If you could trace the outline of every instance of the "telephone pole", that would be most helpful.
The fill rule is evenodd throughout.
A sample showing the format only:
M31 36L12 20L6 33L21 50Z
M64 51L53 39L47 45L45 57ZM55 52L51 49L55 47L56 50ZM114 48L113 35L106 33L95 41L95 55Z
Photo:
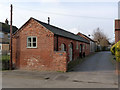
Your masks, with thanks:
M13 7L11 3L10 9L11 7L10 14L10 70L12 70L12 15Z

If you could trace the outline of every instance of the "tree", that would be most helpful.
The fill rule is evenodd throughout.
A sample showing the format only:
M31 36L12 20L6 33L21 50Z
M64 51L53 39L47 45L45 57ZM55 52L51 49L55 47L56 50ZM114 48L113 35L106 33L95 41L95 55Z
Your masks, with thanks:
M96 28L98 29L95 29L92 36L93 36L93 40L97 42L99 45L103 47L107 47L110 43L109 42L109 38L104 34L100 28Z
M115 40L111 42L111 45L114 45L115 44Z

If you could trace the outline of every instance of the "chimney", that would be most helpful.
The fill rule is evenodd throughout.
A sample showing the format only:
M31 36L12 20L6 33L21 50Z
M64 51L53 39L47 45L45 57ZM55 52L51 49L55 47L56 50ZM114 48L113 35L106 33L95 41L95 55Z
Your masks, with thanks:
M81 36L82 35L79 31L77 34L77 35Z
M50 17L48 17L48 24L50 24Z
M5 21L6 24L9 24L9 22L7 18Z
M120 19L116 20L115 21L115 42L116 44L119 40L120 42Z

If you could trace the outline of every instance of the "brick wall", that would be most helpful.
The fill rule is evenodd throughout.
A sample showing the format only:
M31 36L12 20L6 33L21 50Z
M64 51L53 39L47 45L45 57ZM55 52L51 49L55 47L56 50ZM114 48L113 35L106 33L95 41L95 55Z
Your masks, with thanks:
M115 33L115 43L117 43L120 39L120 30L116 30Z
M115 29L120 29L120 20L115 20Z
M80 45L82 45L80 44L85 45L85 54L88 55L89 55L90 51L89 53L90 49L90 44L88 44L81 42L73 40L59 36L58 37L58 49L60 52L61 48L61 44L65 44L66 48L67 58L68 61L70 61L69 57L69 53L70 43L74 44L73 45L73 60L75 60L79 57L80 51L79 53L80 49ZM78 47L77 49L77 45L78 43ZM55 41L56 41L56 40L55 39ZM56 46L56 45L55 44L55 46ZM83 52L82 51L82 53L83 53Z
M54 51L58 51L58 36L56 35L54 35Z
M115 20L115 43L117 43L120 39L120 20Z
M9 52L9 44L2 44L2 54L8 54Z
M61 52L61 53L54 52L54 34L48 30L32 19L31 19L14 35L13 42L13 62L16 67L20 69L35 70L47 71L48 70L57 71L55 70L62 71L66 71L66 62L65 64L66 58L66 54ZM37 48L27 48L27 37L30 36L37 36Z
M2 44L2 50L5 51L9 51L9 44Z
M66 52L54 52L53 58L53 62L51 64L53 70L66 72L67 70L67 57L65 56L67 56Z

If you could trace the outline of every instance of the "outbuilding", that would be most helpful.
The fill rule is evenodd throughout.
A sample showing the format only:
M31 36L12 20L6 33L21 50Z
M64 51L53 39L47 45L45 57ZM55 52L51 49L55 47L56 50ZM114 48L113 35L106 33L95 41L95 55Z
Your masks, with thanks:
M67 31L57 27L49 24L50 23L45 23L33 18L31 18L19 29L14 34L12 40L13 41L12 44L13 49L12 50L12 58L14 67L20 69L32 70L49 71L62 71L66 72L68 63L74 60L81 56L84 51L86 55L89 55L90 51L90 44L89 40L87 40L80 36Z
M90 44L90 53L93 53L97 51L97 43L93 40L84 34L83 34L79 32L78 32L77 36L78 35L86 39L87 40L89 40Z

